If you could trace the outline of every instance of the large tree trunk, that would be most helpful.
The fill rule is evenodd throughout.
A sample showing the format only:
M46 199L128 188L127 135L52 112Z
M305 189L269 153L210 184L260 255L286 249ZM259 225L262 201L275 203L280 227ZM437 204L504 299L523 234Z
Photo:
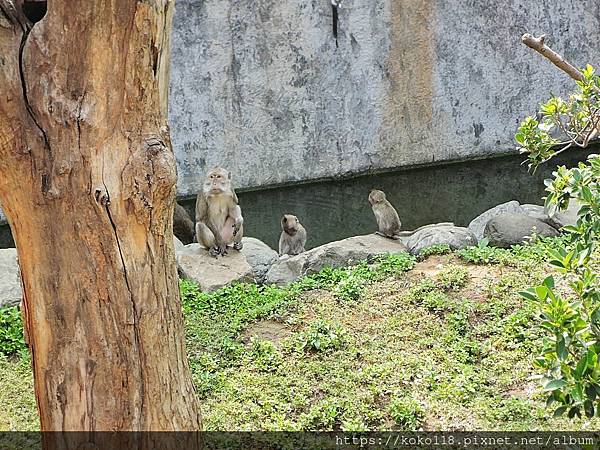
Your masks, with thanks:
M172 0L48 0L45 17L46 1L0 0L0 198L16 241L23 280L25 325L32 357L37 401L43 430L198 430L202 424L187 362L172 235L176 172L166 119ZM195 448L190 443L179 448Z

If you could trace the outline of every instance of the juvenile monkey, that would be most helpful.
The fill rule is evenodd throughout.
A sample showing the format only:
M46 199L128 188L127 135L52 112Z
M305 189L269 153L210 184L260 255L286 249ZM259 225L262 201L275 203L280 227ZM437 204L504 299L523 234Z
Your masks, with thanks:
M300 223L297 217L293 215L287 214L282 217L281 222L282 231L279 242L279 255L289 254L290 255L297 255L305 251L304 247L306 242L307 236L305 228Z
M234 249L242 250L243 224L243 218L238 203L238 199L231 182L231 173L220 167L216 167L209 172L205 180L201 192L197 195L196 208L196 234L198 243L206 247L211 255L215 257L227 254L227 246L232 244Z
M382 236L394 239L399 239L400 235L401 223L397 212L387 199L385 193L382 191L373 189L369 195L369 200L378 225L378 231L375 233Z

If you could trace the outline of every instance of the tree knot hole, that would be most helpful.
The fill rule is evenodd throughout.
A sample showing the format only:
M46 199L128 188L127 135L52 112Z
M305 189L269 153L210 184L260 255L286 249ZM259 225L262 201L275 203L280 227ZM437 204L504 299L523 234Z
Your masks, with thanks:
M46 14L47 10L47 0L28 0L24 1L22 9L25 16L30 22L34 24L38 22L43 19Z

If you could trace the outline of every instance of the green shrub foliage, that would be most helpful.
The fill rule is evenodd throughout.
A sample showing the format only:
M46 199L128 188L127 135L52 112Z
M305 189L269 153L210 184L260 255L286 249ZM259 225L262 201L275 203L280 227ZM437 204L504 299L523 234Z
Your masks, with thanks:
M26 349L23 333L23 326L20 312L17 307L11 307L9 308L0 309L0 353L9 356Z
M543 351L536 361L536 365L544 374L540 376L543 388L547 395L547 404L554 409L554 415L566 414L570 417L585 415L589 417L600 414L600 362L597 357L600 352L600 288L598 280L598 236L600 232L600 157L592 154L585 163L580 163L574 168L558 167L551 180L546 180L547 191L546 206L551 213L565 209L575 198L581 205L576 224L563 228L570 240L550 252L549 263L570 282L571 292L557 289L554 277L550 275L539 285L522 292L522 296L539 305L540 326L545 332ZM578 90L566 100L554 97L540 107L541 121L528 116L521 125L515 137L522 152L527 154L530 167L534 168L569 147L585 147L595 135L600 122L600 79L589 64L582 72L585 80L577 82Z

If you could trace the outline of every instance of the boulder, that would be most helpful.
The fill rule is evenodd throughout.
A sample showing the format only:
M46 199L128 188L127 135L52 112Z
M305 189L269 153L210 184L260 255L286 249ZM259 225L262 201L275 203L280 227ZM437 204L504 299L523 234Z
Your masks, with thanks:
M523 213L531 217L542 221L552 226L553 226L544 206L537 205L531 204L522 204L521 206Z
M178 271L182 277L195 281L199 286L202 291L211 292L231 283L238 282L251 282L254 280L252 268L242 253L238 251L230 249L227 255L215 258L211 256L206 249L199 244L193 243L185 246L183 249L176 252L177 257Z
M489 239L489 245L497 247L507 248L513 245L527 243L529 237L534 233L540 236L549 237L558 236L559 232L555 228L540 220L529 216L525 214L507 213L492 218L487 224L484 231L484 236Z
M173 238L174 248L176 253L179 251L184 250L185 246L174 234Z
M577 199L571 199L568 207L566 210L557 212L549 218L550 223L556 228L560 229L561 228L568 225L576 225L578 217L578 213L581 205Z
M473 233L467 228L463 227L459 227L449 224L443 224L435 225L436 224L417 229L405 242L411 254L416 255L420 253L423 249L436 245L441 245L445 244L455 250L475 245L477 244L477 239Z
M258 283L263 283L266 274L271 267L278 259L278 253L263 242L255 238L249 237L242 238L243 246L241 252L245 257L247 262L252 268L255 280Z
M22 292L19 268L17 260L17 253L15 248L8 249L0 249L0 308L18 305L22 298Z
M329 243L315 248L295 256L282 256L269 270L266 275L265 282L271 284L284 284L294 281L302 276L319 271L325 267L331 267L335 268L349 266L362 260L369 259L381 254L407 252L407 247L402 241L390 239L374 234L357 236Z
M520 205L518 201L514 200L499 205L486 211L475 218L468 225L469 230L474 234L479 242L484 237L484 230L489 220L502 214L513 213L524 214L524 210Z
M6 217L3 212L0 205L0 225L5 225L7 224L7 220Z
M195 237L195 225L193 221L184 207L177 203L175 205L173 219L173 231L174 235L178 237L185 245L189 244L193 242Z

